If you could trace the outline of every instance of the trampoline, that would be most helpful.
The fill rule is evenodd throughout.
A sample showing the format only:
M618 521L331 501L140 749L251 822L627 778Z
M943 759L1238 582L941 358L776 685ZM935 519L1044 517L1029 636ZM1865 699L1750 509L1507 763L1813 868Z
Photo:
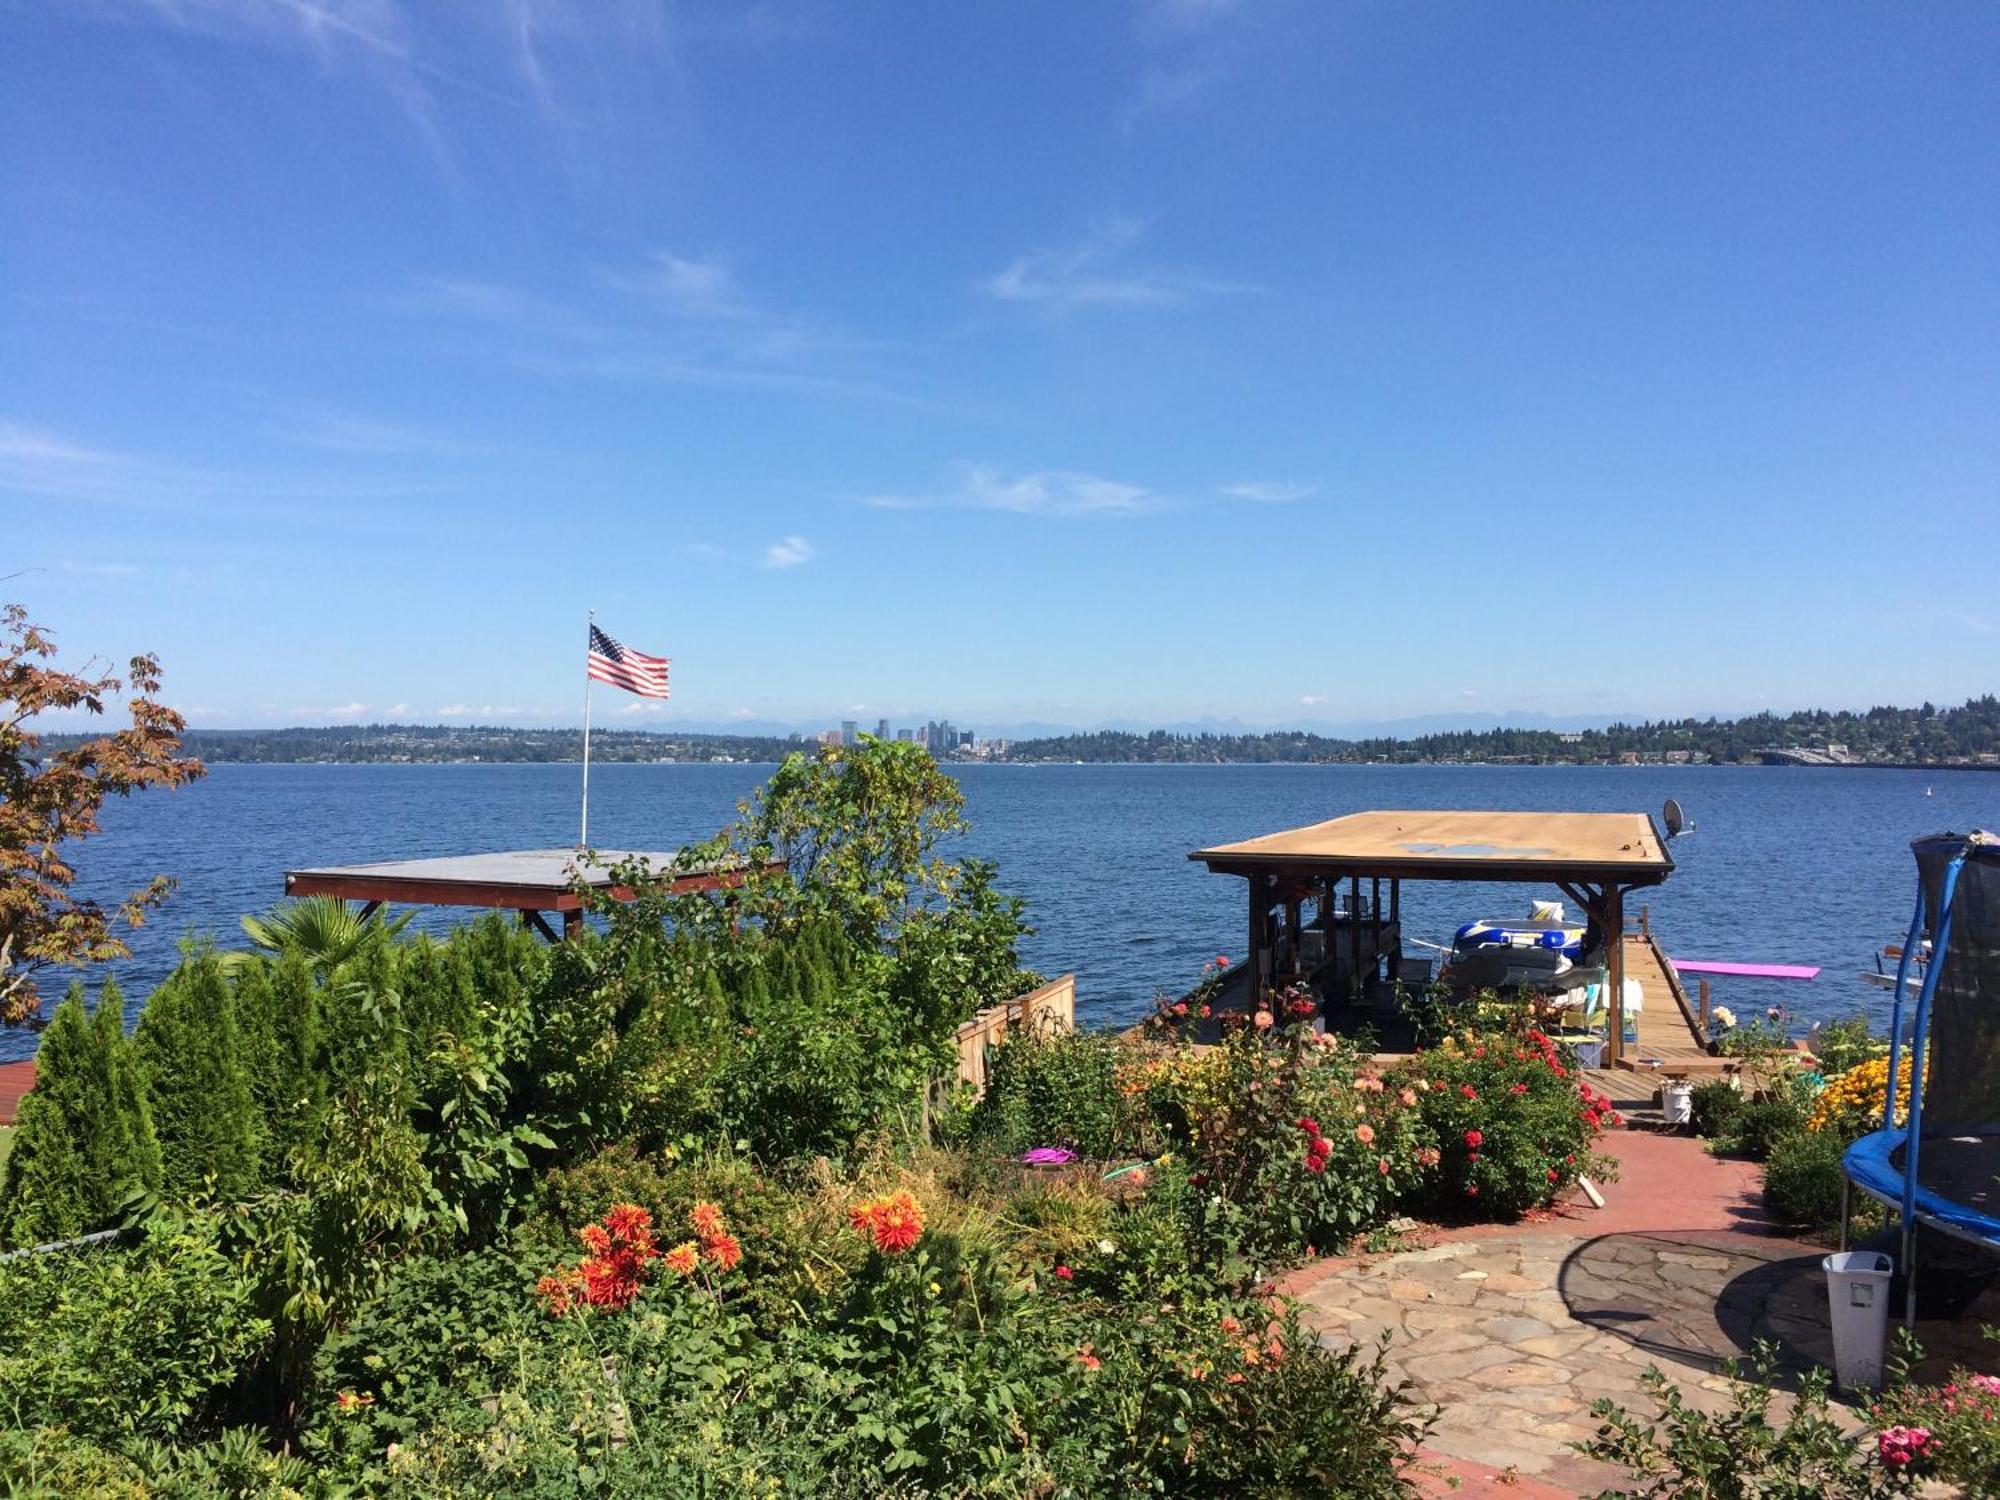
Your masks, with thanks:
M1915 1247L1919 1226L1990 1250L2000 1248L2000 839L1988 831L1938 835L1912 841L1919 876L1916 906L1896 978L1887 1089L1880 1128L1849 1146L1843 1164L1849 1185L1888 1206L1899 1218L1908 1323L1915 1318ZM1906 999L1911 956L1928 935L1936 952L1913 999ZM1907 1050L1912 1082L1905 1122L1896 1120L1896 1087ZM1842 1244L1848 1239L1844 1213Z

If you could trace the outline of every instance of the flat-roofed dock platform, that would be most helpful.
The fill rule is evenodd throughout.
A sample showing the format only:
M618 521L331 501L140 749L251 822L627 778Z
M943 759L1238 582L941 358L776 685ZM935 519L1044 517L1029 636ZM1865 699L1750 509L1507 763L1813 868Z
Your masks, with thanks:
M630 901L636 893L613 874L619 866L639 860L675 894L740 887L751 875L750 865L735 859L687 864L678 852L544 848L301 868L284 873L285 895L295 897L318 896L362 902L368 911L384 903L509 909L542 926L535 913L562 913L567 930L579 927L586 901L582 888Z

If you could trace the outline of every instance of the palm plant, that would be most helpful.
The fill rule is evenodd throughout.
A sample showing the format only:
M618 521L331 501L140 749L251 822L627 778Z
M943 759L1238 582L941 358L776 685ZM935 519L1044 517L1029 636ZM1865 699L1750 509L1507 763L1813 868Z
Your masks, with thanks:
M412 909L394 918L370 921L341 899L317 895L298 899L274 908L262 917L243 915L241 925L255 947L274 956L297 955L305 959L322 979L328 979L349 963L373 940L394 938L417 914Z

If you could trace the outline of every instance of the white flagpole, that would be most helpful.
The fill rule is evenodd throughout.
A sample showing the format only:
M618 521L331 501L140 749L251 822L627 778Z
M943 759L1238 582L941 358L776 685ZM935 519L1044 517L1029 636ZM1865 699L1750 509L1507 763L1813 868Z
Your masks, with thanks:
M588 796L590 753L590 715L592 679L589 673L587 663L583 726L582 803L579 841L579 848L588 847ZM594 609L588 615L590 625L594 628ZM587 637L587 651L590 642Z

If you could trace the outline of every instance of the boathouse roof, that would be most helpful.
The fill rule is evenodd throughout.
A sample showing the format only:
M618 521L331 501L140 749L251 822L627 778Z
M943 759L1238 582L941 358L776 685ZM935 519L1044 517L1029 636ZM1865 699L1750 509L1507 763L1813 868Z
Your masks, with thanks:
M1247 874L1276 869L1327 874L1449 880L1512 881L1596 881L1623 886L1657 884L1675 867L1651 815L1640 813L1520 812L1447 810L1368 811L1196 851L1189 856L1217 873Z

